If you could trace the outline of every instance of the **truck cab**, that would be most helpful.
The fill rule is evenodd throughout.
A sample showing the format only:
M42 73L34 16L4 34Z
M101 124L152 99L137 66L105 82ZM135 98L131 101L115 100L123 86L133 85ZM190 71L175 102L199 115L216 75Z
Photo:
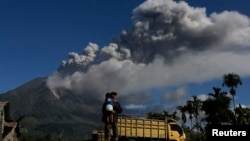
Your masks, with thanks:
M172 141L186 141L186 136L182 128L178 125L176 121L171 119L172 120L167 121L170 123L168 123L169 129L169 140Z

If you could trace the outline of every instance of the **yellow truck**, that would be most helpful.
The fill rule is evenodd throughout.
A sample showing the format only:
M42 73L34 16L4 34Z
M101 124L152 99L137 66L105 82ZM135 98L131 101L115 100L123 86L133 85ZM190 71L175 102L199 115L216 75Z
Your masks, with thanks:
M165 118L165 120L151 119L143 118L123 117L118 117L118 125L119 141L147 141L145 140L154 141L160 141L158 140L165 141L186 141L186 136L182 128L178 125L176 121L172 119ZM105 141L104 136L104 131L102 130L93 130L92 136L92 140L95 141Z

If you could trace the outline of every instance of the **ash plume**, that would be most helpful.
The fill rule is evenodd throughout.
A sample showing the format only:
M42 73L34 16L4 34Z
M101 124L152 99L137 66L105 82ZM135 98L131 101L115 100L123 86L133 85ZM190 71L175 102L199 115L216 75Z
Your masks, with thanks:
M49 77L47 83L49 88L53 91L60 88L65 88L79 94L89 95L89 98L99 102L103 101L105 93L112 90L119 92L120 101L128 105L146 105L155 101L142 99L143 96L148 99L153 99L154 94L149 89L176 86L184 87L188 83L203 83L220 77L226 72L236 72L243 77L250 75L250 66L245 64L245 60L250 60L250 20L248 16L235 11L224 11L220 13L215 12L207 15L205 7L193 7L184 1L177 2L172 0L147 0L134 9L132 17L133 22L133 26L123 31L113 39L110 44L101 48L96 43L90 43L84 50L83 54L79 54L74 52L69 53L68 60L62 62L57 71ZM164 100L174 100L173 103L178 103L178 100L185 96L185 91L180 91L182 92L177 98L169 94L164 96ZM136 100L130 101L131 96L135 96ZM141 95L138 97L134 95Z

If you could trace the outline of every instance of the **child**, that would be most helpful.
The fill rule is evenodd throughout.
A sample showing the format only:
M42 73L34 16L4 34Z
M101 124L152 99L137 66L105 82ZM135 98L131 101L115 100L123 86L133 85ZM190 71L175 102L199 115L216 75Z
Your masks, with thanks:
M112 99L111 100L111 96L108 96L106 99L105 103L106 107L105 105L106 113L106 117L107 119L106 118L107 123L113 123L113 105L114 103Z

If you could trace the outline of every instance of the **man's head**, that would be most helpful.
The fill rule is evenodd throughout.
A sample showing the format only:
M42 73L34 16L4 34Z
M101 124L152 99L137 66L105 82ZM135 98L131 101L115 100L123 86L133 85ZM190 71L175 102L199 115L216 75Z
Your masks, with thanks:
M116 99L117 93L113 91L113 92L110 93L112 99Z

